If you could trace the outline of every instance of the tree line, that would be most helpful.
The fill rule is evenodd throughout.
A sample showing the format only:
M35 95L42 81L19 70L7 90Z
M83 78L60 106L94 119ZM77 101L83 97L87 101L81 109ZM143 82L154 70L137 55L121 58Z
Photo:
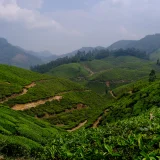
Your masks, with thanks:
M102 50L98 50L96 49L92 51L87 52L87 53L84 51L78 51L74 56L70 57L67 56L62 58L59 58L46 64L33 66L30 69L33 71L41 73L45 73L54 68L64 64L75 63L86 61L91 61L96 59L98 60L106 58L110 56L118 57L121 56L132 56L144 59L148 59L148 56L146 52L137 49L131 48L129 49L125 49L127 50L121 49L112 51L103 49Z

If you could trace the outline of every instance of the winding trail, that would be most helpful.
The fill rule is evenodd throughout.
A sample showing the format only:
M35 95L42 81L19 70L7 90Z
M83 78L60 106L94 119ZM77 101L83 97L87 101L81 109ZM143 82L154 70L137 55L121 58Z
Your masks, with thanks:
M102 118L102 114L93 124L92 128L97 128ZM104 115L106 115L109 110L107 108L104 112Z
M22 110L20 111L27 110L28 109L37 107L39 105L47 103L45 102L50 102L54 100L60 101L62 98L62 96L53 96L55 97L51 97L47 99L41 100L36 101L34 102L23 104L17 104L11 108L14 110Z
M5 98L4 100L0 101L0 103L3 103L9 100L10 99L12 99L25 94L28 92L29 88L31 88L37 85L35 84L37 83L33 82L32 83L24 87L21 93L17 94L13 94L10 96Z
M114 99L116 99L118 98L114 95L113 91L109 91L109 92Z
M20 111L27 110L28 109L37 107L39 105L47 103L45 102L50 102L55 100L59 101L63 98L62 95L68 93L73 92L73 91L69 91L67 92L63 92L59 93L55 96L49 98L37 100L38 101L31 102L24 104L17 104L12 107L13 110L22 110ZM91 90L83 90L84 93L84 91L87 92ZM75 91L76 92L81 92L79 91ZM78 107L77 108L78 110Z
M84 68L90 73L89 77L90 77L95 74L88 66L84 65Z
M85 120L85 121L81 123L77 126L71 129L72 130L67 130L68 132L72 132L77 130L84 126L87 122L87 120Z

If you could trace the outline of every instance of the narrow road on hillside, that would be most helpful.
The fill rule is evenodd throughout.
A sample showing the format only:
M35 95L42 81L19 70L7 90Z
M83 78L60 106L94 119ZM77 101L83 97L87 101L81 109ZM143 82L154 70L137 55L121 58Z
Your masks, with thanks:
M27 85L23 88L22 92L18 94L13 94L10 96L5 98L4 100L0 101L0 103L3 103L9 100L10 99L12 99L25 94L28 92L29 88L31 88L35 86L36 86L35 82L30 83L32 84Z
M23 104L17 104L11 108L14 110L21 110L21 111L36 107L39 105L44 104L47 102L52 102L50 101L56 100L60 101L62 98L62 96L55 96L51 97L47 99L43 100L39 100L34 102Z
M116 99L118 98L114 95L113 91L109 91L109 92L114 99Z
M85 120L85 121L81 123L77 126L71 129L72 130L67 130L68 132L72 132L77 130L84 126L87 122L87 120Z
M26 110L32 108L34 108L42 104L46 104L44 103L49 102L56 100L60 101L63 97L61 96L64 94L66 94L69 93L74 91L70 91L67 92L68 91L59 93L55 96L49 98L37 100L37 101L32 102L24 104L17 104L12 107L13 110L22 110L20 111ZM90 90L83 90L83 92L87 92ZM75 91L73 92L82 92L80 91Z
M95 74L88 66L84 65L84 68L90 73L89 77Z
M100 116L93 124L92 128L97 128L102 118L102 116ZM107 108L104 112L104 115L106 115L109 110Z

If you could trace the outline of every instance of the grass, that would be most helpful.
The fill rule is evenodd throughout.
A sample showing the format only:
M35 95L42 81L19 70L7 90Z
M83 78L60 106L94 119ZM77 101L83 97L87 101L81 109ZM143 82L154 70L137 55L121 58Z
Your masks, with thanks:
M28 156L36 154L36 155L43 150L44 150L44 145L49 142L49 139L54 137L59 131L48 123L44 122L40 120L36 120L35 118L28 116L22 112L20 112L14 111L2 105L0 105L0 153L5 154L9 156L16 156L14 157L21 156Z
M35 81L48 78L48 79L51 78L47 75L43 75L26 70L19 68L11 66L4 65L0 65L0 99L2 99L15 93L19 93L21 92L23 87L26 85L30 84L33 81Z
M55 68L49 72L50 74L55 75L61 77L67 78L85 85L85 86L90 88L91 90L95 91L100 94L104 94L105 92L105 85L106 81L110 81L111 87L113 89L125 84L138 80L144 77L148 76L152 68L153 69L157 71L155 72L160 72L160 67L156 66L156 63L152 61L141 59L135 57L129 56L110 57L112 56L106 58L101 60L97 60L89 61L78 63L74 63L62 65L56 68ZM92 76L89 72L87 68L88 68L93 72ZM101 87L96 87L99 86Z
M85 91L79 92L74 92L74 91L62 95L63 99L59 102L56 101L48 102L46 104L38 106L38 107L25 111L26 113L30 115L35 116L35 115L41 118L43 118L44 117L46 113L51 116L45 118L45 120L46 120L52 124L56 125L57 124L61 124L65 125L61 128L68 129L70 129L76 126L81 122L85 121L87 119L88 121L86 125L87 126L89 126L94 123L99 116L107 107L108 101L104 98L93 92L89 91L83 92ZM65 112L66 109L78 108L77 107L78 104L82 104L87 107L82 108L82 109L77 110L79 109L72 110L71 112Z
M68 80L58 78L55 78L47 80L44 81L36 82L36 86L32 88L30 88L28 92L24 95L23 95L9 100L5 103L11 107L15 105L16 104L24 104L30 102L36 101L41 99L45 99L54 96L59 93L68 91L73 90L84 90L84 87L80 85L75 83Z
M4 65L0 66L1 69L4 74L0 80L1 92L5 95L11 94L20 90L27 84L36 81L36 86L28 90L27 94L9 100L6 105L2 104L0 106L0 154L6 156L5 158L15 159L19 158L28 159L105 159L113 160L120 159L158 159L160 154L159 148L160 132L160 110L159 106L160 94L160 83L159 79L151 83L148 82L148 78L123 86L117 88L113 90L114 94L118 97L115 100L108 95L102 96L92 91L86 89L80 85L64 79L51 77L47 79L41 75L28 71L22 70L15 67L8 67ZM59 93L63 92L62 96L62 100L49 102L26 111L14 111L7 107L7 104L11 106L17 103L25 103L48 97ZM83 129L81 129L73 133L67 133L62 129L70 129L85 121L88 120ZM120 73L127 78L130 76L133 77L125 72L126 68L117 69L116 75L110 74L110 76L115 77L120 81L119 75ZM100 115L102 117L99 128L95 129L90 128ZM83 104L85 107L78 110L76 109L66 113L66 109L71 109L76 108L78 104ZM61 128L53 126L57 124L64 124ZM109 109L106 114L103 114L105 109ZM154 117L150 120L151 113ZM43 117L48 113L49 117ZM22 75L26 78L21 77L21 73L24 72ZM122 69L125 74L120 72ZM98 90L98 83L96 83L97 88ZM34 117L36 115L38 119Z
M87 77L89 74L87 70L84 70L86 69L82 66L81 65L81 64L76 63L73 63L69 64L65 64L55 68L50 71L49 74L53 75L57 77L65 78L69 78L71 79L81 77Z

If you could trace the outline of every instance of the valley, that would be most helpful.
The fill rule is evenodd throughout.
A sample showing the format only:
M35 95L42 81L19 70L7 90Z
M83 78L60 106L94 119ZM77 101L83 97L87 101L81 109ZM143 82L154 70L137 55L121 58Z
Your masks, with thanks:
M150 56L142 51L134 49L124 49L109 51L102 48L95 51L92 47L92 52L86 53L78 51L73 57L63 58L58 59L45 64L33 67L29 70L3 64L0 64L0 153L6 160L15 159L23 159L27 160L38 159L42 160L55 159L107 159L111 160L124 159L158 159L160 154L159 146L160 116L160 67L158 61L159 50L152 52ZM129 45L128 41L117 45ZM111 46L114 47L117 43Z

